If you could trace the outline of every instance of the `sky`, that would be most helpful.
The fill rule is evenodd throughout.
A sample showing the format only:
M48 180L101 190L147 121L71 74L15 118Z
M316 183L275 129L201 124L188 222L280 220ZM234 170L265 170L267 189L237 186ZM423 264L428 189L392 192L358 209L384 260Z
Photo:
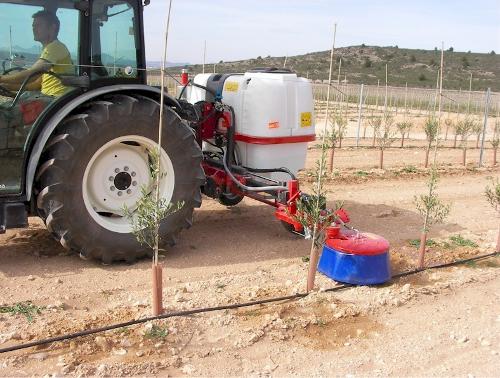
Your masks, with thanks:
M500 0L386 0L237 0L173 0L167 54L167 62L177 62L202 63L204 46L206 40L206 62L232 61L267 56L291 56L330 49L333 41L333 24L337 23L336 46L365 45L392 46L397 45L401 48L433 49L444 41L445 48L453 47L455 51L489 52L493 50L500 54ZM160 61L163 53L165 27L169 0L151 0L151 4L145 8L145 31L148 61Z

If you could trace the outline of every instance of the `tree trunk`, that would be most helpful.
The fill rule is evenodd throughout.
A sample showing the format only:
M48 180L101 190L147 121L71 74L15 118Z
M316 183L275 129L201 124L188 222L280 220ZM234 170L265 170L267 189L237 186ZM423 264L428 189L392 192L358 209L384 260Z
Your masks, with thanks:
M152 264L152 304L153 316L158 316L163 312L162 299L162 268L161 264Z
M453 148L456 148L458 135L455 135L454 137L454 141Z
M493 165L494 167L497 163L497 148L494 148L493 151Z
M401 141L401 146L399 147L403 148L404 146L404 141L405 137L404 133L403 133Z
M375 129L374 132L372 140L372 147L376 146L375 145L376 138Z
M480 135L477 135L476 144L476 149L480 147L479 146Z
M366 139L366 135L367 127L366 125L363 130L363 139Z
M334 159L335 147L332 147L330 151L329 162L329 172L331 173L333 170L333 163Z
M448 134L449 128L449 127L447 124L445 131L445 136L444 140L447 141Z
M426 232L422 232L420 240L419 253L418 265L418 269L423 269L424 267L425 253L427 237L427 233Z
M316 272L319 259L319 252L315 245L313 240L310 253L310 257L308 273L307 280L307 290L305 290L309 293L314 288Z
M466 149L464 146L463 150L462 163L465 167L466 165Z
M428 166L429 156L430 150L430 146L427 146L426 151L425 158L425 162L424 167L427 168Z
M343 147L342 146L342 138L339 138L339 148Z
M379 168L382 169L383 169L384 157L384 149L380 149L380 155Z

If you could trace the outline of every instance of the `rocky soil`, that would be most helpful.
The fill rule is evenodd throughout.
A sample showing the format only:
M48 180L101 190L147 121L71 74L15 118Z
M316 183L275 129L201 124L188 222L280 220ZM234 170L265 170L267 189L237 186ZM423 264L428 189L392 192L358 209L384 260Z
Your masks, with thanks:
M326 290L339 284L318 274L316 291L305 298L156 321L0 355L0 376L135 376L139 375L210 376L497 376L500 369L500 261L498 257L479 262L411 275L378 287L356 287L335 291ZM103 266L68 253L53 241L40 220L33 217L27 230L10 230L0 237L0 304L6 312L0 313L0 348L144 317L150 316L150 262L146 260L130 265ZM195 215L195 224L164 257L164 296L166 312L245 302L304 292L309 242L286 233L272 215L272 209L247 199L235 208L227 208L207 198ZM412 199L425 189L425 174L386 177L380 172L361 181L330 179L328 201L343 200L356 228L382 235L391 242L391 262L394 273L411 270L415 267L416 249L412 244L419 234L420 221ZM429 266L494 251L499 219L483 197L484 188L491 177L499 176L497 167L443 175L439 185L440 198L453 206L446 223L433 228L427 259ZM364 164L366 157L347 149L338 154L339 162L345 153L352 167ZM30 321L25 315L11 312L25 301L31 301L35 310ZM309 184L304 176L305 191Z

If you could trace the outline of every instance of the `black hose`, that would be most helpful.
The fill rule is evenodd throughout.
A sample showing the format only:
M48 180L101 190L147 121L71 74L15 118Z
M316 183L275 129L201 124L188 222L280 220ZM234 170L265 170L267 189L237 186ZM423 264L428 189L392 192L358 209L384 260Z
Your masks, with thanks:
M290 175L293 180L296 180L296 176L288 169L284 167L276 168L262 169L252 168L244 166L242 167L251 172L260 173L266 173L281 172Z
M217 96L216 92L203 85L197 84L192 81L192 79L189 79L187 84L183 85L183 87L178 97L178 99L181 99L186 89L189 85L196 87L197 87L206 91L214 96L215 99Z
M0 353L4 353L46 344L67 340L124 327L135 325L155 320L165 319L173 317L180 317L209 312L247 307L263 304L290 300L307 297L309 293L298 293L293 295L272 298L249 302L210 307L188 310L172 312L156 316L148 317L115 324L98 328L91 329L78 332L40 340L28 343L16 345L0 349ZM488 254L443 264L428 267L423 269L419 269L401 273L392 276L392 279L395 279L433 269L444 268L469 262L481 260L499 255L500 251ZM325 292L334 292L357 286L349 284L343 284L325 290Z
M179 101L181 99L185 91L188 86L192 81L190 78L188 81L183 87L178 97Z

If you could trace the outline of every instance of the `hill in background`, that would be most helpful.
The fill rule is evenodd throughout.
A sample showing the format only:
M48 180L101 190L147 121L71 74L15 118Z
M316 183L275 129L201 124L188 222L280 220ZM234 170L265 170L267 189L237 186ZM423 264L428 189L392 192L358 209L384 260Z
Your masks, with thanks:
M335 49L335 56L334 79L337 80L340 57L342 59L341 70L341 81L347 76L347 81L351 83L376 85L379 79L382 86L385 82L385 65L388 65L389 86L404 86L407 82L409 87L435 88L437 75L440 63L440 49L430 50L406 49L394 47L361 46L344 47ZM473 76L472 90L485 90L488 86L494 91L500 91L500 56L492 52L488 54L467 52L455 52L449 48L444 55L444 79L443 86L448 89L469 89L470 72ZM315 80L327 80L328 76L330 57L330 51L323 51L288 57L286 67L296 72L300 75ZM254 67L283 67L285 57L259 57L252 59L229 62L218 61L215 67L216 71L225 73L242 72ZM202 65L186 65L192 73L199 73L202 69ZM213 72L214 64L207 64L205 68L206 72Z

